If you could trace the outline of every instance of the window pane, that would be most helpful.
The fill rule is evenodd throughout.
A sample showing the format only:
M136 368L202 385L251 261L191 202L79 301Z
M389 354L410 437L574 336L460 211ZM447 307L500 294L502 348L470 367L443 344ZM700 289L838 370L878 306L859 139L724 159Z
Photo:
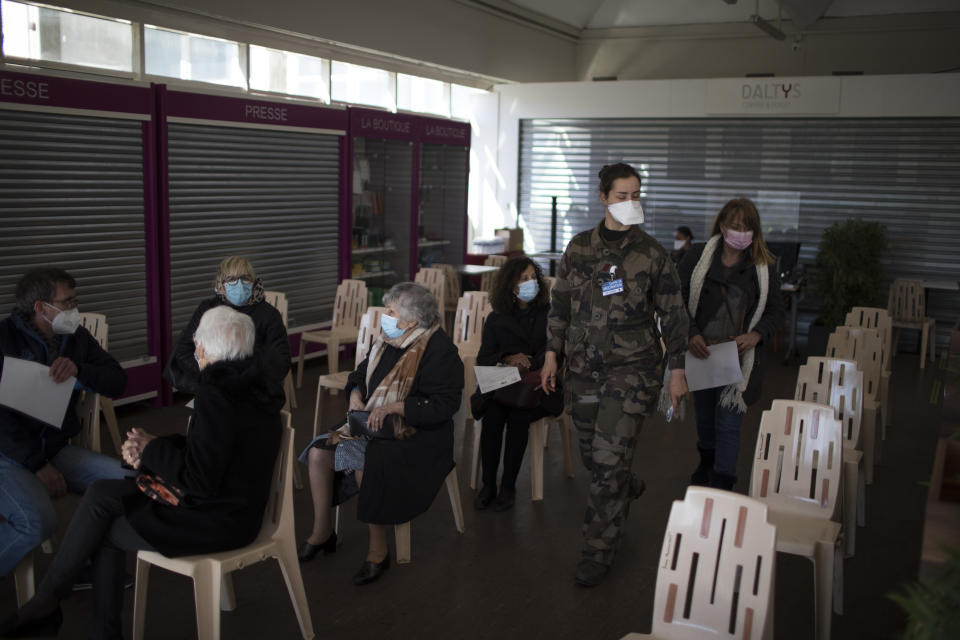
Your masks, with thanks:
M466 120L471 120L473 108L473 97L480 94L487 94L491 92L481 89L455 84L451 84L451 113L452 117Z
M132 26L128 21L107 19L4 0L2 4L3 50L5 55L31 59L59 62L122 71L132 71Z
M251 44L249 48L250 64L250 88L254 90L268 91L314 97L324 101L329 101L327 86L323 74L323 59L295 53L267 48Z
M188 34L160 29L146 24L144 30L145 68L147 74L241 87L246 88L245 75L242 62L241 47L239 43L192 34Z
M333 61L331 65L331 89L332 99L343 102L372 105L390 109L395 107L394 97L391 89L389 72L383 70L341 62Z
M444 83L440 81L403 74L397 74L397 105L399 109L449 116L450 112L449 103L445 98Z

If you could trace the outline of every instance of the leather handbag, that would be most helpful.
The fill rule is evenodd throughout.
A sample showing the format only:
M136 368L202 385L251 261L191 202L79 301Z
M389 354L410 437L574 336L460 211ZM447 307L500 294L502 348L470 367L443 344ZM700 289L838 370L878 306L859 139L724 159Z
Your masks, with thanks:
M348 423L350 436L357 438L370 439L395 440L395 431L391 414L387 416L380 429L376 431L371 430L367 424L370 412L366 411L355 411L348 411Z
M563 395L559 385L555 391L547 395L542 391L540 378L541 372L540 368L522 374L520 381L494 391L494 399L501 404L508 407L519 409L533 409L541 407L551 415L559 415L563 409Z

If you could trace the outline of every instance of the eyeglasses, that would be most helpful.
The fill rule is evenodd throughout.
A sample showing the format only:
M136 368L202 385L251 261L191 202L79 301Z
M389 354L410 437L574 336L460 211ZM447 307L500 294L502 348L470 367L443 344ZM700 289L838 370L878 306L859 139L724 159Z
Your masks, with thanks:
M74 296L61 300L52 299L49 303L58 307L62 305L66 309L72 309L77 307L79 303L79 298Z
M228 277L223 280L223 284L226 285L236 286L242 282L244 284L252 284L252 279L246 276L234 276L232 277Z

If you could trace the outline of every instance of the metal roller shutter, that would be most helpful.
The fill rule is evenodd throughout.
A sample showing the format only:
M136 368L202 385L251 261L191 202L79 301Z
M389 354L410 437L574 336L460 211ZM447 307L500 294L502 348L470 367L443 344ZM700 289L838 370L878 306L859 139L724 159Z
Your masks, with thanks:
M251 260L266 289L280 291L287 295L289 329L330 321L338 278L339 172L339 135L187 124L170 122L168 132L172 328L176 338L200 300L211 295L218 262L229 255L243 255Z
M421 147L420 182L420 205L419 226L431 237L437 237L449 243L439 247L429 246L421 250L421 259L432 255L433 261L460 264L464 259L464 233L467 191L468 151L465 147L424 143Z
M76 278L81 311L106 314L110 329L108 345L113 356L122 361L148 356L142 129L140 121L42 113L0 109L0 219L3 225L0 235L0 307L5 312L13 307L16 281L31 268L50 265L62 267Z
M890 119L718 118L714 119L537 119L521 121L519 200L522 219L536 251L549 249L551 196L559 196L558 246L564 246L574 234L596 224L604 213L597 192L597 173L604 164L621 161L633 164L643 175L645 230L669 247L676 225L689 225L700 242L708 235L714 215L728 199L742 194L756 201L769 241L801 241L800 263L812 265L823 229L850 216L886 224L889 244L884 260L886 286L895 276L960 281L960 119ZM930 290L927 313L937 318L938 344L947 344L950 328L960 315L960 294ZM815 315L816 302L812 294L806 297L806 323Z

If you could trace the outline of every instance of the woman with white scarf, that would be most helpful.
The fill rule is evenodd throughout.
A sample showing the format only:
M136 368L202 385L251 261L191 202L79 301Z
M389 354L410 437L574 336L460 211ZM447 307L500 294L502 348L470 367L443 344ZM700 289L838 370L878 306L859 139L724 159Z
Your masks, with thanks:
M691 484L702 485L731 490L736 482L741 422L749 404L759 399L765 358L764 349L783 322L784 310L775 258L765 246L758 210L748 198L736 198L726 203L715 219L709 241L692 247L679 266L684 298L691 319L688 347L693 356L703 359L710 355L709 345L732 340L736 342L743 374L743 383L693 392L700 462L691 478Z

